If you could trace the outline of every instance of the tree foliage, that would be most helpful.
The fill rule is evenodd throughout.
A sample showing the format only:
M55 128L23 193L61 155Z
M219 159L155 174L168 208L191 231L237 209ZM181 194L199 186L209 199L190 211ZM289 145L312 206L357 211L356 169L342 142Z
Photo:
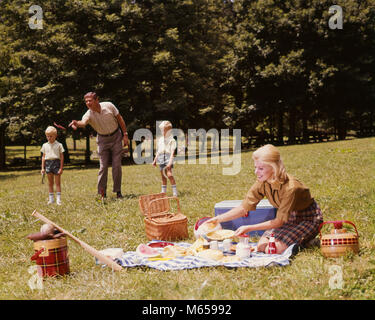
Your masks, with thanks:
M332 15L329 10L332 3L327 0L250 1L246 0L162 0L43 0L40 5L43 11L42 29L34 29L29 26L31 16L29 2L20 0L2 0L0 5L0 168L5 166L5 143L11 139L24 139L22 132L27 132L30 143L40 143L44 138L43 129L54 122L65 125L73 118L80 118L84 112L83 94L88 91L96 91L102 99L114 102L126 120L130 133L141 127L154 128L156 120L169 119L177 128L241 128L244 136L256 136L259 142L296 143L298 139L307 142L312 132L319 130L343 140L351 129L361 136L374 134L374 61L375 43L374 26L375 0L356 1L352 0L336 1L343 9L343 29L330 29L328 23Z

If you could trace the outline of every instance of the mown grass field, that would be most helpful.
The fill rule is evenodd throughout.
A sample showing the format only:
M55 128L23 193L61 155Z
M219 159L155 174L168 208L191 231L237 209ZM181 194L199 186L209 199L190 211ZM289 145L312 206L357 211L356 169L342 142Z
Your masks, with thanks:
M66 167L62 177L62 206L47 206L47 184L42 185L39 170L0 172L0 299L142 299L205 299L209 300L230 299L240 300L251 299L312 299L375 299L375 137L337 142L279 147L288 172L303 181L310 189L323 211L325 220L350 220L356 224L360 235L360 254L333 259L323 258L318 247L302 250L292 260L289 266L283 267L230 269L223 267L164 272L145 268L129 268L117 273L95 265L94 258L69 239L69 250L71 274L64 277L44 280L42 289L31 289L27 283L31 276L27 270L35 264L29 260L33 252L33 243L24 237L29 233L39 231L41 223L30 215L35 209L95 248L121 247L126 251L133 250L141 243L147 243L143 221L138 205L139 195L160 192L160 176L158 170L150 165L123 166L123 192L125 199L118 202L111 193L104 207L95 197L98 168L88 168ZM180 194L181 209L189 218L189 242L194 242L193 227L198 218L214 214L214 203L230 199L242 199L254 180L251 152L242 152L241 173L231 176L221 174L225 164L176 164L174 172ZM342 272L342 288L332 288L332 266L338 266ZM109 176L109 189L113 186ZM170 185L167 192L171 194Z

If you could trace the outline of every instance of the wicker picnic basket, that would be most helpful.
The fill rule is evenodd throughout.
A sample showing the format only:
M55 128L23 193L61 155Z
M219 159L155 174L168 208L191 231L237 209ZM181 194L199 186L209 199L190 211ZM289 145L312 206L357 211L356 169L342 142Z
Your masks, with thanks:
M348 252L351 251L357 254L359 251L359 235L356 226L351 221L344 220L340 221L326 221L322 223L319 227L320 240L321 244L321 251L324 257L339 257L344 255ZM330 233L322 236L321 231L322 227L326 224L333 224L334 228L332 228ZM349 232L343 228L343 223L349 224L353 226L355 230L356 234Z
M165 193L159 193L157 194L153 194L140 196L139 201L140 210L144 216L145 227L146 235L149 240L168 240L170 241L188 238L187 217L181 213L179 201L178 197L167 197ZM171 208L170 201L174 199L177 203L177 212L175 213L171 212Z

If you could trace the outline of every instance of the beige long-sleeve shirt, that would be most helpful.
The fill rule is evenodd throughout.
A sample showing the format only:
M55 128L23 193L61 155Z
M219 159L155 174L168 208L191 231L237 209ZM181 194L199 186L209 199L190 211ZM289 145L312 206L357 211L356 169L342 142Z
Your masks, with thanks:
M309 189L301 182L287 173L287 178L283 183L277 182L271 184L267 182L255 182L248 192L242 203L242 205L246 211L253 211L256 209L256 205L265 197L268 199L272 206L278 208L276 217L285 222L289 219L289 212L303 210L310 206L314 200L311 195Z

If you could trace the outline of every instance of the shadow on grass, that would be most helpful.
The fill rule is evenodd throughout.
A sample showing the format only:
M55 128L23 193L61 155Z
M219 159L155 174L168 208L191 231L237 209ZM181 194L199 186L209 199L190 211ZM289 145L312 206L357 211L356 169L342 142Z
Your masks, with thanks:
M99 161L97 160L93 160L89 163L82 162L78 162L68 163L64 164L64 170L87 169L99 168ZM6 168L1 170L0 169L0 173L3 172L7 172L28 171L34 171L36 170L40 171L41 165L39 164L16 165L10 165L8 164ZM121 166L128 166L137 165L136 163L129 161L124 161ZM15 177L15 175L8 175L11 177ZM2 176L0 176L1 180Z
M20 175L12 174L4 175L0 175L0 181L4 180L18 178L16 177L23 176L31 176L35 174L34 172L29 172L31 173L27 173ZM7 172L5 171L0 171L0 173L3 172ZM14 170L12 171L16 171L18 170Z
M104 201L105 204L108 203L120 202L124 200L137 199L143 194L125 193L123 193L123 198L121 199L117 199L115 195L107 197ZM100 200L102 199L98 198L99 201L102 201Z

